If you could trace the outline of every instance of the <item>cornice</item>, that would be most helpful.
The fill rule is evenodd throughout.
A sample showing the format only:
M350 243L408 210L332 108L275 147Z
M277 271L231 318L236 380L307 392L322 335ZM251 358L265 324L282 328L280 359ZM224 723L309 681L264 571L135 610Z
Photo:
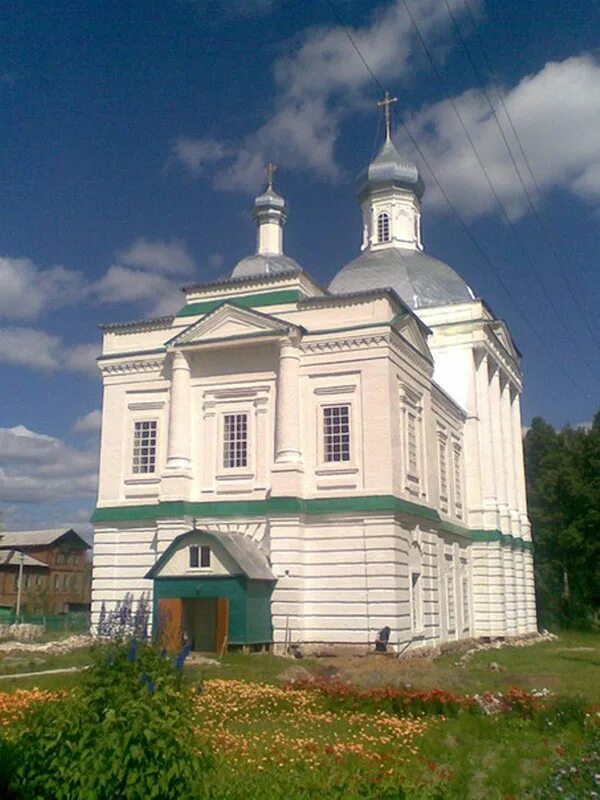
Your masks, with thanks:
M164 363L164 358L151 358L153 359L135 360L104 363L100 362L99 367L103 375L109 376L114 375L137 374L144 373L157 372L161 370Z
M169 328L175 319L175 315L170 315L146 320L104 324L98 326L105 332L115 333L126 332L140 332L165 328Z
M390 345L391 341L391 337L390 333L375 334L331 339L303 340L300 344L300 349L305 353L343 352L361 349L366 349L375 346Z

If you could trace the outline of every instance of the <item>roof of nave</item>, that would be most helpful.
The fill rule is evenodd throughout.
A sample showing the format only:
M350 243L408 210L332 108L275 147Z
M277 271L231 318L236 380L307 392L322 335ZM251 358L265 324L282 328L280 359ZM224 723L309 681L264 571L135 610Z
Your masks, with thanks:
M53 544L66 535L71 535L77 537L88 550L90 546L73 528L60 528L58 529L49 529L26 531L0 531L0 550L12 548L47 546Z

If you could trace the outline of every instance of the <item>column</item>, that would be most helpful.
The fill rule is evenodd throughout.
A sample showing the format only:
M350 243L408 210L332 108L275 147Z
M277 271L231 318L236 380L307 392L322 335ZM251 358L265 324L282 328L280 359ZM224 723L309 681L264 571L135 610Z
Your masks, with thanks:
M476 365L476 355L475 351L469 351L469 381L466 408L468 414L465 425L464 434L464 459L465 481L463 505L466 511L465 520L471 527L480 528L484 525L483 508L482 472L480 458L480 441L482 434L478 405Z
M488 356L482 351L477 351L475 355L476 361L476 381L477 405L480 423L479 428L479 438L481 473L483 505L484 511L483 517L484 527L492 529L498 526L494 452L492 436L492 426L490 414Z
M299 389L299 371L301 354L299 347L299 338L298 334L293 334L280 341L280 354L277 390L276 419L276 463L299 463L302 459L300 444Z
M503 533L509 533L510 525L508 512L507 483L506 477L507 461L504 450L503 434L501 418L501 397L500 370L498 364L493 364L490 380L490 415L492 426L492 444L494 452L494 459L496 478L497 498L500 521L500 527Z
M516 392L513 399L512 406L513 440L516 477L517 508L520 514L521 530L521 534L524 539L529 538L529 522L527 513L526 492L526 485L525 478L520 406L520 398L518 393Z
M501 416L505 462L505 468L507 487L507 497L510 521L510 531L515 537L520 535L516 474L517 470L517 457L516 450L513 440L513 426L510 381L507 379L502 388L501 401Z
M530 523L527 512L526 487L522 435L522 425L520 407L520 395L516 392L512 404L513 432L513 439L515 450L517 501L520 519L520 534L525 542L531 543ZM533 557L530 548L525 548L523 553L525 580L525 587L527 614L527 632L535 632L537 628L537 619Z
M190 422L191 412L190 403L191 399L190 384L190 365L184 353L177 350L173 356L170 395L169 418L169 430L167 452L167 469L182 469L186 470L191 468L191 451Z

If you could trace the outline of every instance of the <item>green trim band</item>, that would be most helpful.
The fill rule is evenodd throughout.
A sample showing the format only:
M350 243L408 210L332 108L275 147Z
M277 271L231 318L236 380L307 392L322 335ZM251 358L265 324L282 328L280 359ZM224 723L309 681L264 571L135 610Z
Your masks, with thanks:
M305 296L297 289L291 289L246 295L240 294L208 301L202 301L186 305L177 313L176 317L182 317L202 315L208 314L224 303L229 303L244 308L257 308L266 306L293 303L297 302Z
M435 509L389 495L375 496L303 499L295 497L275 497L259 500L190 502L184 501L167 501L152 505L129 506L97 508L91 518L91 522L130 521L188 516L195 517L246 517L276 515L289 516L377 512L398 515L404 514L426 520L437 525L441 531L476 542L498 542L527 550L533 550L532 543L496 530L469 529L443 520Z

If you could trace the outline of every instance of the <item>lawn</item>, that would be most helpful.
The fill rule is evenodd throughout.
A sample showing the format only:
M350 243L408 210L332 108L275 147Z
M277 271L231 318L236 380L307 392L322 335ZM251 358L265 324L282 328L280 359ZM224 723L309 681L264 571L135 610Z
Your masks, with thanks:
M406 660L374 656L291 660L267 654L228 654L216 664L186 665L183 691L193 694L193 738L201 752L211 752L215 763L206 784L181 797L235 800L248 797L283 798L384 798L498 800L559 797L592 798L600 786L594 786L594 774L600 773L598 734L600 699L600 635L567 633L557 641L479 652L465 662L455 653L431 661L423 658ZM86 682L84 673L0 680L0 721L12 719L13 702L18 714L27 701L28 692L10 695L19 689L64 690ZM90 650L35 661L40 669L87 665L95 658ZM300 664L315 679L304 686L285 685L280 674ZM0 662L0 672L15 671L15 663ZM482 713L481 705L503 713ZM476 702L470 698L487 693L486 699ZM515 685L528 694L509 692ZM581 761L586 746L588 762Z

